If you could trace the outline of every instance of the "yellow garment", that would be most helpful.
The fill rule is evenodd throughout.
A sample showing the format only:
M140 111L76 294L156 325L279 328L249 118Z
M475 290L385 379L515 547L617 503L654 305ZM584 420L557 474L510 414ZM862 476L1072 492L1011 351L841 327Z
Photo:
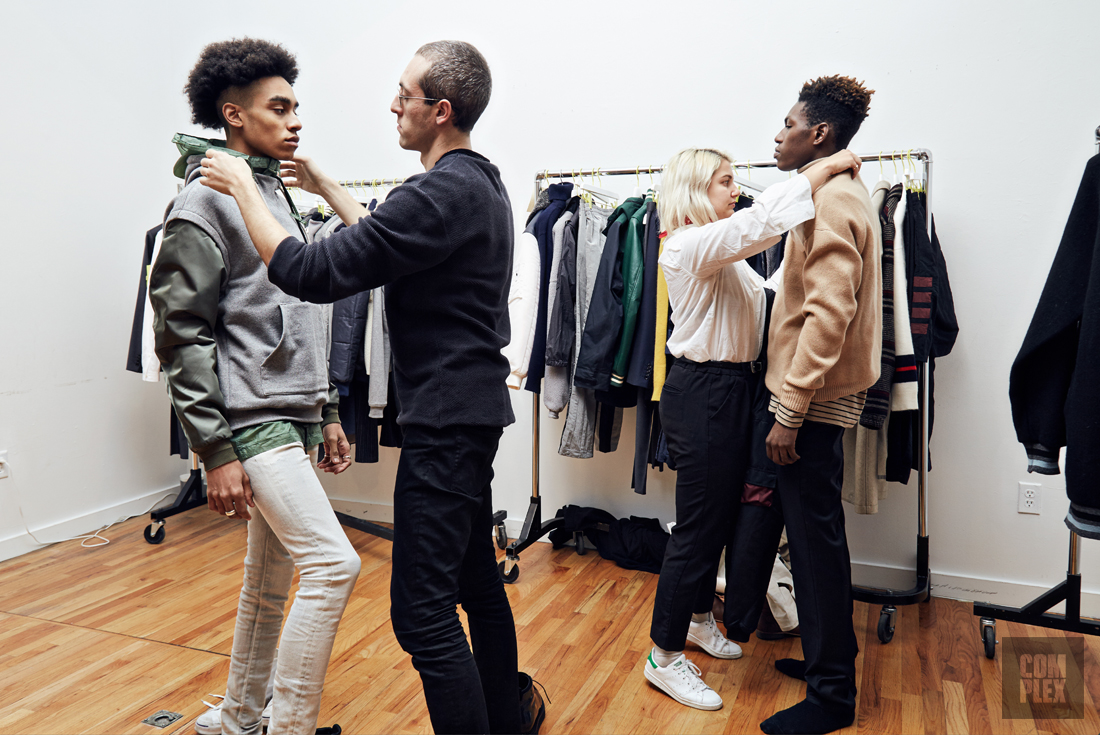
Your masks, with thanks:
M652 401L659 401L667 373L666 354L667 328L669 313L669 295L667 283L662 269L658 265L657 280L655 346L654 351L653 376L653 390ZM659 245L659 254L663 252L666 235L662 232Z

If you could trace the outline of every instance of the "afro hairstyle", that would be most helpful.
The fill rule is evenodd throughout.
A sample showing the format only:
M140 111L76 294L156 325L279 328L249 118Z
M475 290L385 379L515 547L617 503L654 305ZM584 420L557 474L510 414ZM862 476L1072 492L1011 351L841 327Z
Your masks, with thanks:
M208 44L202 51L198 61L190 73L184 89L190 104L193 123L212 129L220 129L226 126L218 101L226 90L232 87L244 87L259 79L277 76L284 78L291 86L297 80L298 70L295 57L280 45L259 39L246 37Z
M825 121L835 132L838 148L846 148L868 115L870 98L874 91L865 88L863 84L850 77L835 75L812 80L804 83L797 101L805 103L804 111L809 125L816 125Z

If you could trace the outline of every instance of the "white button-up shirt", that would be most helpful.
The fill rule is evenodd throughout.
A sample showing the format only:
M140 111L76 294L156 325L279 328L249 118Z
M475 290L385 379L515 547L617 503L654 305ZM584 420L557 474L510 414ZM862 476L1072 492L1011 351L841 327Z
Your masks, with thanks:
M763 341L766 315L765 282L744 260L774 245L782 233L814 217L811 185L805 175L800 174L787 181L774 185L756 197L753 207L735 212L728 218L701 226L690 225L677 230L665 240L659 261L667 282L674 329L666 344L673 355L695 361L749 362L758 359Z

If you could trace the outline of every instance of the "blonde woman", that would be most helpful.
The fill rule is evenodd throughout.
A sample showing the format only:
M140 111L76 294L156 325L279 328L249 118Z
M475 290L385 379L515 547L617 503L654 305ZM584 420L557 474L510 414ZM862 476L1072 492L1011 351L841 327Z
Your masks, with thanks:
M753 372L758 372L765 325L766 303L762 279L743 260L775 244L781 234L815 216L811 194L831 176L849 169L858 171L860 159L848 151L838 152L820 164L760 194L751 208L733 211L740 192L734 181L730 156L717 150L691 148L676 153L664 169L658 214L667 234L659 261L667 281L674 328L666 346L677 359L664 384L659 412L677 472L676 523L662 564L650 632L654 646L645 663L645 678L680 703L703 710L721 709L722 698L702 680L699 669L683 654L688 638L716 659L740 658L741 648L720 633L711 611L719 557L733 527L749 453Z

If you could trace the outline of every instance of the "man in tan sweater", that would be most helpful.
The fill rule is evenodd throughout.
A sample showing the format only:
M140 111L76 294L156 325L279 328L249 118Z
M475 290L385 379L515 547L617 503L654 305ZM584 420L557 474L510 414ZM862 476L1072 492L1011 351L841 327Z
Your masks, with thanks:
M777 487L787 530L805 662L786 658L775 663L780 672L807 680L806 699L760 723L765 733L825 733L851 725L855 710L855 660L858 648L853 628L850 565L841 500L843 469L842 437L844 429L857 424L868 388L879 378L881 345L881 242L868 192L858 175L839 174L814 193L815 218L788 232L781 283L775 302L770 329L766 381L776 422L767 439L767 455L780 466ZM851 78L833 76L805 83L776 140L778 169L802 171L847 146L867 114L871 91Z

